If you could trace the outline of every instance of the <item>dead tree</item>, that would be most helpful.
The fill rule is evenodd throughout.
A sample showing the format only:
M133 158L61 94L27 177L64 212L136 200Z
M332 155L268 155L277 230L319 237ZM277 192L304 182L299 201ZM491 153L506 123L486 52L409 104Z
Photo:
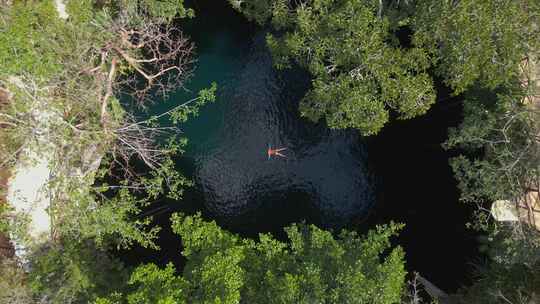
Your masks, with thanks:
M107 30L113 34L112 38L100 49L96 50L100 58L97 66L87 68L82 71L95 76L101 96L100 98L102 123L106 121L108 103L117 88L128 94L141 106L150 101L150 97L156 95L163 95L182 86L185 79L191 75L193 59L194 46L173 24L161 25L149 20L142 22L136 27L131 27L128 17L119 17L112 22ZM117 75L119 64L131 71L130 75Z
M145 17L134 25L130 16L121 13L104 26L104 30L113 35L99 49L90 47L86 56L90 58L89 62L95 64L86 66L78 73L80 77L91 76L94 84L92 89L99 93L95 96L99 104L99 114L102 127L105 132L115 143L112 147L114 163L121 166L128 177L135 174L128 163L135 155L152 169L156 169L167 152L156 146L155 138L175 128L150 126L142 123L137 123L137 119L128 113L120 123L111 120L109 111L111 98L120 94L126 96L137 106L143 107L152 101L153 96L166 96L168 92L182 87L184 82L192 72L194 46L173 23L161 24Z

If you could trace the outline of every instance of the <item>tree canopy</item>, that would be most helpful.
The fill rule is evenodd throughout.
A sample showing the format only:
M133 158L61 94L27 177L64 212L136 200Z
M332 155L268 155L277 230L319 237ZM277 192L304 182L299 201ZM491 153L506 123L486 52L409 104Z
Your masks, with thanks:
M99 296L103 296L122 287L122 283L126 280L128 272L120 262L106 253L98 249L92 241L82 243L66 241L63 245L49 244L35 250L30 257L31 259L32 270L28 275L27 279L34 298L47 303L87 303Z
M532 51L537 50L539 45L538 11L540 6L537 1L524 0L454 1L380 1L376 0L346 1L327 0L309 1L265 0L229 0L233 7L260 24L272 24L274 31L266 37L276 66L282 68L297 64L308 70L313 77L312 88L301 101L300 113L313 121L324 119L330 128L357 128L365 135L376 134L389 119L391 113L395 113L398 119L409 119L425 113L435 101L432 70L440 77L458 94L476 84L493 89L498 86L510 84L518 75L520 62Z
M260 23L267 18L277 31L266 38L272 52L275 64L279 68L289 67L293 62L305 68L313 75L312 88L301 101L300 110L301 114L314 121L325 119L330 128L357 128L365 135L376 134L389 119L390 111L394 111L400 119L412 118L426 112L435 101L435 94L431 78L427 72L430 63L428 53L422 48L406 48L401 45L395 33L397 22L381 14L378 1L336 1L332 0L312 1L303 1L297 4L287 1L260 1L248 1L238 8L246 14Z
M182 277L175 275L171 264L163 269L151 264L138 267L132 274L128 284L128 291L122 295L117 293L106 299L100 299L96 303L114 303L124 301L128 303L308 303L400 303L405 280L404 255L401 247L391 247L390 240L401 229L401 225L380 226L361 237L354 232L342 231L337 237L312 225L294 224L285 229L288 239L286 244L267 234L260 234L258 240L245 239L222 229L214 222L206 222L199 216L185 216L177 214L172 217L173 229L181 238L183 243L183 254L187 260Z
M416 5L415 13L412 24L414 30L413 44L431 53L436 62L436 73L457 93L461 93L475 84L492 89L502 85L510 85L519 75L519 63L528 56L538 51L540 32L538 26L540 7L539 2L534 0L495 0L477 1L473 0L453 1L439 1L419 0Z
M450 130L449 138L446 143L447 148L461 148L470 154L478 156L474 157L459 156L453 159L451 163L459 183L462 199L468 201L481 201L485 199L492 201L517 197L530 189L537 188L538 182L540 157L538 141L538 133L540 129L540 118L539 113L523 102L526 95L520 88L502 90L497 93L485 91L472 91L468 93L464 103L464 119L459 128L454 128Z
M137 243L152 247L159 227L149 227L150 217L133 217L160 195L179 198L184 187L191 185L190 181L174 169L173 155L181 152L187 139L177 137L177 128L158 126L154 117L141 121L123 107L134 105L129 101L134 100L140 105L147 101L150 95L165 94L181 85L191 72L193 45L173 23L173 19L193 16L193 10L183 8L183 0L151 1L67 1L68 20L59 19L54 1L0 2L0 89L9 93L9 100L3 103L0 115L1 131L0 151L2 160L0 168L8 168L17 161L21 150L31 147L40 153L49 152L55 156L49 165L54 172L49 184L54 197L48 211L54 222L55 235L71 235L74 240L92 238L100 245L105 241L113 241L124 247ZM182 121L194 114L201 105L214 99L215 86L207 90L202 90L199 96L162 114L176 121ZM35 145L36 135L46 133L47 145ZM39 121L37 112L51 116L45 121ZM136 161L145 165L135 168Z
M193 16L193 10L184 8L182 0L66 1L69 19L59 20L53 1L0 1L0 119L0 140L1 168L16 163L21 147L34 135L44 131L34 117L35 110L53 112L49 127L45 129L49 140L57 145L54 186L58 188L48 211L55 221L55 241L31 253L31 269L26 273L15 261L0 261L0 274L9 279L0 282L0 299L8 301L59 303L160 303L400 303L405 286L404 251L390 242L403 225L379 226L362 236L348 230L335 234L307 224L293 224L286 228L287 242L262 233L255 239L248 239L222 229L214 222L204 221L201 216L173 215L173 229L183 241L184 268L143 264L131 272L105 252L113 247L129 247L135 243L154 248L158 230L141 211L163 195L177 200L191 182L175 170L172 156L182 151L186 138L173 138L157 143L176 129L160 126L158 120L167 115L176 123L196 114L199 107L215 98L215 86L167 112L140 121L124 107L119 95L129 95L141 105L156 91L164 94L182 84L191 71L193 45L172 20ZM440 77L454 94L463 94L464 118L459 127L451 129L445 147L462 149L469 153L451 160L464 200L473 202L520 196L525 191L538 191L540 153L538 108L524 102L530 96L518 64L537 56L540 45L540 2L536 0L387 1L377 0L228 0L238 10L259 24L273 26L266 39L277 68L300 66L312 75L312 86L300 103L300 113L312 121L324 120L331 129L356 128L364 135L376 135L393 116L405 120L425 113L436 100L433 77ZM461 293L466 303L524 300L533 301L539 292L539 244L520 239L508 230L497 230L488 236L502 244L477 283ZM14 230L5 219L12 209L0 206L0 231ZM101 169L90 166L97 159ZM147 166L141 170L134 162Z

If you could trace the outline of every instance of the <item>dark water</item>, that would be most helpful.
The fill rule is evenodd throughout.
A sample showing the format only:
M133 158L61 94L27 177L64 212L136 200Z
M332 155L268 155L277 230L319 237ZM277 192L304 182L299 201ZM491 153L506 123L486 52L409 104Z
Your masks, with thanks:
M279 72L273 69L271 59L264 42L264 30L253 26L222 3L211 1L198 1L193 4L199 17L183 26L197 46L197 68L193 78L186 85L192 92L178 91L166 103L159 103L152 111L161 112L196 95L196 91L207 86L213 81L218 82L218 99L215 104L205 106L199 115L182 127L190 142L185 155L178 162L178 169L195 180L196 186L188 191L181 202L160 202L168 209L158 220L165 226L160 243L162 250L159 254L146 252L147 260L162 262L179 257L180 242L167 228L170 213L178 210L186 212L202 211L205 217L216 220L224 227L247 236L254 236L259 232L271 232L283 238L282 228L292 222L304 221L328 228L346 227L363 231L377 223L386 223L391 220L402 222L407 225L398 241L406 250L408 268L420 272L442 288L452 290L468 281L469 263L476 254L474 235L464 229L470 211L458 202L458 193L448 163L448 154L439 147L446 137L447 127L458 124L460 117L459 99L444 98L428 115L412 121L391 123L378 137L363 138L355 131L330 131L322 124L315 124L300 118L297 108L299 100L309 86L309 77L300 70ZM273 147L285 147L286 158L267 158L266 151L269 145Z
M190 134L190 138L210 144L195 145L198 149L193 152L196 165L195 177L207 207L214 215L236 222L238 217L248 213L251 225L273 219L264 211L276 209L281 213L289 213L298 210L312 210L319 215L315 218L326 226L339 226L345 224L354 216L364 213L374 201L373 191L367 175L365 146L355 131L330 131L322 125L316 125L300 118L297 112L297 102L305 91L305 75L278 75L272 67L272 61L265 47L264 33L254 35L246 55L241 57L239 67L229 79L224 80L218 102L223 104L222 118L218 130L209 137L203 138ZM269 146L287 148L284 152L286 158L274 157L268 160L266 151ZM199 123L194 119L194 126Z
M218 96L216 104L208 105L199 116L182 127L190 142L188 150L181 162L182 172L192 175L196 183L193 196L197 195L207 213L235 231L251 232L270 231L278 232L284 224L302 219L328 227L341 227L350 222L352 218L364 216L375 201L373 182L368 178L366 145L356 131L331 131L322 124L315 124L301 118L297 110L299 101L309 86L309 77L301 71L278 72L272 66L272 60L265 43L265 32L260 29L236 31L222 20L201 23L195 20L193 30L204 35L198 36L193 32L192 39L196 42L199 61L196 73L188 86L194 92L215 80L218 84ZM175 103L180 103L190 98L192 94L180 91L172 95L169 103L162 103L154 111L159 112ZM267 159L267 147L284 147L286 158L274 157Z

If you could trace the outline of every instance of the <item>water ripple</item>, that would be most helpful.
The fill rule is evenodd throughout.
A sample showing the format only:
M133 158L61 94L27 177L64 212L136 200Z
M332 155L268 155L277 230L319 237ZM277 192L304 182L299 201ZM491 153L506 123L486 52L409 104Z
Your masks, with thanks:
M220 98L226 102L223 117L223 127L211 141L217 142L215 149L198 155L195 175L197 184L204 197L207 208L217 216L233 219L248 212L264 218L264 214L257 214L258 209L265 210L278 200L286 200L288 208L295 208L294 204L301 205L289 197L291 193L304 193L308 203L320 212L322 223L328 226L340 226L355 216L363 215L373 203L374 199L368 171L365 164L367 156L359 135L352 131L332 131L301 119L297 112L297 101L305 93L306 85L294 72L278 73L273 69L270 55L264 45L264 34L255 38L248 56L243 59L242 67L230 81ZM288 148L284 152L288 157L267 159L266 151L269 145Z

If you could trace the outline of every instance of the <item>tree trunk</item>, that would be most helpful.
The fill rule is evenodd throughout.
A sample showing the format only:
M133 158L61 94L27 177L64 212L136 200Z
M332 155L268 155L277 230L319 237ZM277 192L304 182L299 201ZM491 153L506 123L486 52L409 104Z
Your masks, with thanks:
M456 304L458 303L454 300L446 293L437 287L426 279L419 275L418 274L418 279L420 283L424 286L425 291L434 299L438 300L438 303L443 304Z

